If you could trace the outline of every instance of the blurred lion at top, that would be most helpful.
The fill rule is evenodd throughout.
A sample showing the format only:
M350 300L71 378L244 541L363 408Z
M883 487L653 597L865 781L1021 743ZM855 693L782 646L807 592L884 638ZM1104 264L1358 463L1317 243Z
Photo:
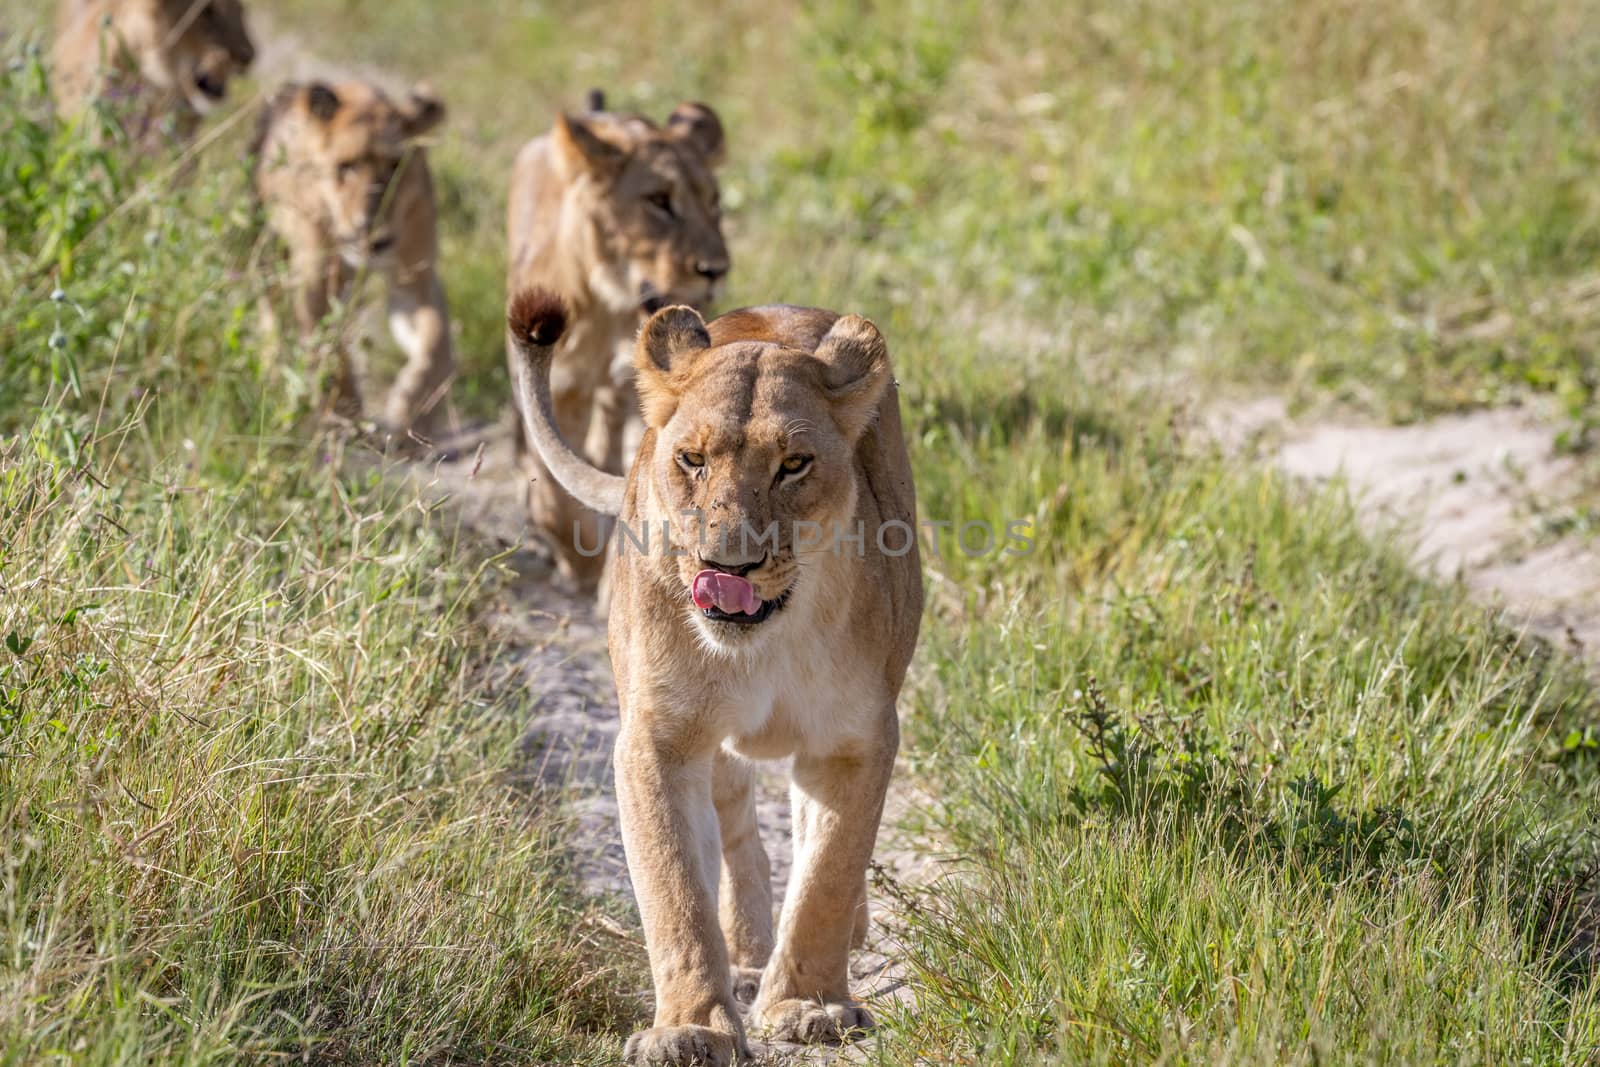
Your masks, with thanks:
M226 99L231 79L246 72L257 55L240 0L59 0L53 53L54 91L64 114L79 115L95 98L106 97L130 103L144 126L170 121L177 137L190 137L202 118Z
M720 191L713 173L724 158L724 131L717 114L703 103L681 103L662 126L640 115L606 111L603 94L591 92L586 114L561 114L550 131L526 144L517 157L509 193L509 292L536 288L557 294L568 311L568 326L554 355L552 375L555 414L562 434L603 471L620 475L627 467L630 440L641 428L633 382L632 348L638 330L649 314L668 305L708 308L731 264L721 227ZM518 436L518 449L528 484L529 517L554 550L558 572L582 589L596 588L603 569L610 521L579 504L551 477L537 454Z

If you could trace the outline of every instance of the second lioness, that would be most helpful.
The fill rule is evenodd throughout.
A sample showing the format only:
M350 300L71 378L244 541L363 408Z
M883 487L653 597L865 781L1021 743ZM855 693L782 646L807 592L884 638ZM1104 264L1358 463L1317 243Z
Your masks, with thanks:
M408 360L391 388L382 413L390 430L428 433L436 429L455 366L445 294L437 274L438 246L434 192L426 151L418 140L442 122L445 107L421 86L397 103L374 85L358 81L285 85L263 112L257 138L255 184L273 230L287 246L296 323L303 336L312 333L361 272L382 273L388 282L389 328ZM351 355L342 349L340 390L346 411L359 413L361 388Z
M716 113L701 103L685 103L676 108L663 127L641 116L605 111L601 94L592 92L586 114L560 116L550 132L528 143L518 155L509 193L509 292L535 287L556 293L569 311L569 325L557 351L552 376L556 416L563 433L603 470L619 474L626 464L630 417L637 421L631 358L633 340L647 313L672 303L707 308L730 264L721 226L719 191L713 172L724 156L724 133ZM531 520L555 551L558 570L582 587L593 587L601 577L605 519L582 507L549 476L535 451L521 446Z

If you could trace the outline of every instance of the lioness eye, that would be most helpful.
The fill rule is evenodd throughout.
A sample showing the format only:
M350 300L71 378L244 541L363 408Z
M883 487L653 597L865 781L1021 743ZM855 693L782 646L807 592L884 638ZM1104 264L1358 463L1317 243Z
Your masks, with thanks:
M781 474L787 476L793 476L803 473L810 465L813 457L801 455L794 455L784 459L780 465Z
M347 180L354 174L359 164L359 161L347 161L338 164L338 175L341 180Z
M680 453L679 457L680 463L687 468L692 469L699 469L703 467L705 463L705 459L702 453L690 451Z
M674 213L670 193L663 192L648 195L645 199L653 208L661 212L669 218L674 217Z

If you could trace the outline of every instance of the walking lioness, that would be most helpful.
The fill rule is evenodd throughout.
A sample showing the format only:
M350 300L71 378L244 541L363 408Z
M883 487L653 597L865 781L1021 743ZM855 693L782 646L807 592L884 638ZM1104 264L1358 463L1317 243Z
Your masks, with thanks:
M359 275L370 271L386 277L390 331L408 359L389 391L382 415L389 430L431 433L438 430L455 367L446 296L437 272L438 244L434 191L425 148L419 141L444 119L444 103L421 85L397 102L367 82L349 80L284 85L262 112L256 138L255 186L271 227L287 247L296 324L302 335L310 336ZM360 415L362 387L352 355L342 346L338 392L346 414Z
M724 131L714 111L702 103L677 106L663 127L641 116L606 110L602 94L593 92L585 114L559 116L550 132L529 142L518 155L508 196L509 294L536 287L556 293L570 317L551 372L557 424L594 464L614 474L626 469L629 419L638 420L630 354L637 331L648 314L670 303L707 308L730 264L721 229L718 186L712 172L724 155ZM605 521L582 508L550 478L535 454L518 441L527 480L530 519L551 546L559 572L583 589L598 584L605 556L593 550L608 535Z
M558 297L532 289L513 299L508 314L524 430L556 478L585 506L621 518L609 611L609 644L623 718L614 757L623 838L646 937L656 996L654 1026L631 1036L625 1054L635 1064L727 1064L747 1051L733 978L760 976L750 1020L777 1039L827 1043L872 1024L848 990L847 954L865 911L864 883L898 743L896 700L915 645L922 604L913 484L885 342L870 321L821 310L778 306L735 311L708 323L682 305L655 312L639 334L633 358L646 429L627 479L594 468L562 441L551 402L550 367L566 321ZM757 833L749 759L792 757L795 867L774 940L769 865Z

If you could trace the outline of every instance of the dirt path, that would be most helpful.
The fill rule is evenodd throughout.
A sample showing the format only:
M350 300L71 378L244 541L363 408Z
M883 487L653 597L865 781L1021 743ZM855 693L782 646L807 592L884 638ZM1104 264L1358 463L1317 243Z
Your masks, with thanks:
M525 743L538 780L558 794L573 816L572 850L577 873L588 892L633 899L620 836L610 757L620 720L605 642L605 625L589 600L564 593L551 581L548 561L537 548L525 518L520 474L505 433L496 433L480 453L449 463L403 468L424 496L446 500L467 527L509 550L520 577L488 623L507 649L492 684L526 694L530 709ZM885 902L873 900L873 934L866 949L855 954L851 965L857 995L880 1008L904 1004L909 996L895 946L885 933ZM773 865L774 899L781 901L792 864L786 766L766 765L758 787L758 824ZM897 878L912 883L932 877L937 868L926 847L910 839L897 825L910 800L901 775L892 791L875 858ZM871 1041L843 1050L755 1043L762 1063L862 1062L870 1056Z
M1446 578L1458 577L1485 599L1502 605L1511 619L1585 659L1600 677L1600 545L1577 535L1560 536L1550 518L1562 516L1581 480L1580 460L1553 451L1558 419L1540 405L1479 411L1406 426L1343 421L1302 423L1289 419L1281 402L1273 398L1215 409L1206 420L1225 444L1259 453L1292 474L1319 481L1344 477L1370 527L1397 523L1412 535L1417 564Z

